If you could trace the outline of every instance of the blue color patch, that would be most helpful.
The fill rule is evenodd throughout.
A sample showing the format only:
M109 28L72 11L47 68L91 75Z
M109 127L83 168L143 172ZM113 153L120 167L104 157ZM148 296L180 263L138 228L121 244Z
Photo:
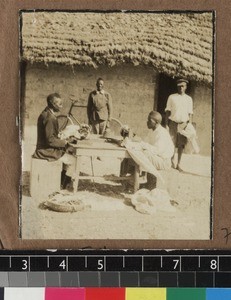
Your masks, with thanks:
M231 300L231 288L209 288L207 289L206 290L206 300Z

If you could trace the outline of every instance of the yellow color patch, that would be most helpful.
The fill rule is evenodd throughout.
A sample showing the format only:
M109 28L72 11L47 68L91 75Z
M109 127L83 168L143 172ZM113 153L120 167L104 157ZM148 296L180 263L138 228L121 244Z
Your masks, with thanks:
M126 288L126 300L166 300L166 288Z

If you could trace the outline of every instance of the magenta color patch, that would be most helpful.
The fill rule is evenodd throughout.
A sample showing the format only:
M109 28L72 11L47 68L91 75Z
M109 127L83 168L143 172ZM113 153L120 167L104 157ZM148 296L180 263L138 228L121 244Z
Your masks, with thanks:
M45 291L45 300L85 300L85 289L83 288L46 288Z

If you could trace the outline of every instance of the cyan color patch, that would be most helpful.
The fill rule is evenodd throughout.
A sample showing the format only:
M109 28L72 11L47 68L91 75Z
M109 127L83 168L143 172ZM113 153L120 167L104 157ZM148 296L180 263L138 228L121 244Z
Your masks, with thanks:
M231 300L231 288L209 288L207 289L206 290L206 300Z

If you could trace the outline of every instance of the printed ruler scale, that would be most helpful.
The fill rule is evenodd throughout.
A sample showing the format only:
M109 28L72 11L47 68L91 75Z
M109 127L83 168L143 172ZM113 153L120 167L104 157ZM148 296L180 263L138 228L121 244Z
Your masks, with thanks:
M7 274L10 276L25 278L25 282L29 282L31 277L43 274L45 285L50 283L45 280L53 276L58 278L56 286L63 286L63 278L73 275L72 286L107 286L111 285L121 287L128 286L143 287L231 287L231 251L208 251L204 250L194 251L183 251L179 250L169 251L151 250L143 251L131 250L127 251L119 250L78 250L76 251L13 251L15 252L3 251L0 252L0 274ZM90 282L86 282L88 277ZM0 286L1 284L1 275L0 277Z

